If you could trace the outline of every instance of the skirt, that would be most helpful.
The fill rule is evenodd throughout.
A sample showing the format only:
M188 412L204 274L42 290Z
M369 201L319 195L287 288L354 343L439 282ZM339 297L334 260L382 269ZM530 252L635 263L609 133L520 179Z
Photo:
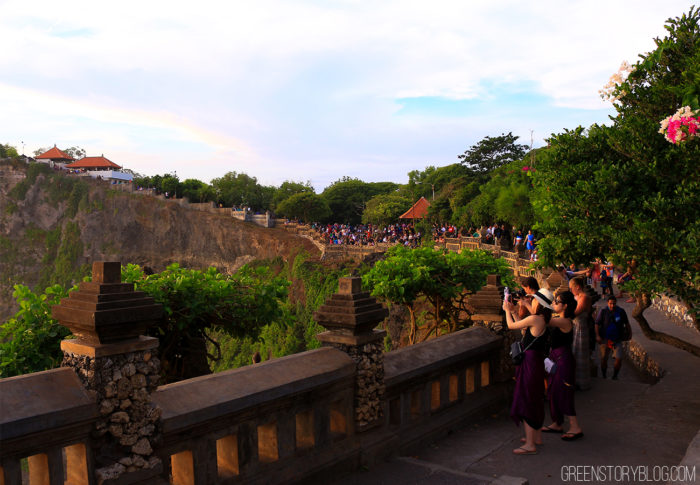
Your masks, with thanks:
M575 384L582 390L586 390L591 388L590 353L589 344L590 339L588 325L588 313L582 313L574 319L574 333L572 350L575 362Z
M523 362L518 366L516 366L516 381L513 402L510 415L518 426L523 419L531 428L539 429L543 426L544 418L544 381L545 377L544 366L544 356L541 352L533 350L526 350Z
M566 346L562 346L551 350L550 357L557 365L556 372L548 377L548 395L550 411L553 422L562 425L565 416L576 416L574 401L575 387L575 368L574 357L570 347Z

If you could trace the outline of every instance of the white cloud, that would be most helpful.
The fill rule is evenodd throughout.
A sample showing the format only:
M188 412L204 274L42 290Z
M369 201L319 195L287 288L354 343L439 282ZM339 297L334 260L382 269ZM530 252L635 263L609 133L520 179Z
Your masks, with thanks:
M178 2L126 0L107 5L89 1L8 0L0 4L0 97L5 115L0 122L0 131L13 140L34 132L39 145L63 136L78 136L65 145L85 145L81 135L105 146L96 151L117 152L147 168L176 165L205 179L222 175L224 170L246 171L271 184L289 178L311 180L315 169L332 181L345 174L342 170L367 170L356 175L369 180L382 171L373 160L395 160L390 171L404 173L441 159L446 163L478 139L484 126L507 132L543 125L542 131L561 129L554 108L596 110L604 122L607 111L597 92L623 60L635 61L637 54L653 48L652 38L663 33L664 19L685 13L693 2L677 0L664 2L583 0L578 2L505 0L497 3L453 1L338 1ZM489 120L437 119L433 116L398 117L397 98L426 96L484 101L494 114ZM499 118L497 113L509 111L490 91L494 83L547 99L551 109L545 119ZM433 158L422 163L413 156L418 145ZM169 161L156 165L158 154L164 154ZM454 154L455 143L463 147Z

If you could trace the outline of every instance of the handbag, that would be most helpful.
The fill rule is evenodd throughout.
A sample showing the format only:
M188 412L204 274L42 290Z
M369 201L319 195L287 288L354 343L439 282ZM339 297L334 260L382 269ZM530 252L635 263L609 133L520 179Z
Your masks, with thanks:
M556 373L557 367L557 363L553 360L548 357L544 359L544 365L546 373L552 375Z
M522 348L522 345L520 341L516 341L511 344L510 354L513 365L520 365L524 358L524 352Z
M529 348L541 335L534 338L532 342L528 346L523 349L521 341L516 341L511 344L510 354L513 365L520 365L524 359L525 353Z

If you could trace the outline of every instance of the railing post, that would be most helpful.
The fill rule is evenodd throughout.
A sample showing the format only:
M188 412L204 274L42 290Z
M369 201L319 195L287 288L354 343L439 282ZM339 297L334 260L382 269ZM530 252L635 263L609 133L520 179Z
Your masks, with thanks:
M387 331L373 329L389 315L386 309L366 292L361 291L361 279L357 277L344 277L339 279L339 291L328 299L314 314L315 321L329 330L316 336L324 345L335 347L347 353L355 362L357 367L354 396L354 414L356 430L360 432L380 424L383 413L385 392L383 342Z
M87 458L97 483L130 483L137 480L147 480L162 473L162 463L153 450L160 437L159 425L160 409L152 405L151 396L159 382L160 362L156 355L158 339L140 335L162 315L162 307L142 292L135 292L133 284L121 283L121 264L117 262L94 262L93 267L93 281L81 283L79 289L53 307L52 315L62 325L70 329L76 338L64 340L61 345L64 354L63 365L74 370L87 390L95 399L100 414L91 435L91 449L96 456Z
M508 330L505 319L505 315L502 310L504 288L501 284L500 275L488 275L486 285L469 299L469 303L475 310L475 314L471 318L475 325L482 326L499 335L504 336L504 344L499 353L498 362L493 364L495 381L502 382L508 380L512 375L512 366L508 354L512 342L519 338L518 332Z

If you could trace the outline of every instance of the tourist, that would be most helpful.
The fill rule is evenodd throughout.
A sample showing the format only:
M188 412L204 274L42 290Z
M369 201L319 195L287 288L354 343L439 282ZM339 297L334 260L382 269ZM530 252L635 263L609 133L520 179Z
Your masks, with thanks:
M599 345L601 360L601 370L603 378L607 378L607 369L608 357L612 352L614 359L614 371L612 379L617 381L622 362L622 338L625 324L629 325L629 321L625 310L616 305L617 299L613 294L607 297L607 307L602 309L598 315L595 324L596 341Z
M542 432L563 434L562 439L566 441L571 441L583 437L583 433L577 418L574 399L575 389L575 362L572 350L573 338L573 320L577 302L572 292L564 291L554 299L553 310L559 315L551 319L548 325L551 329L550 334L550 349L549 359L557 366L549 376L548 385L548 397L551 417L553 422L549 425L542 428ZM563 427L565 417L569 417L569 429L565 434Z
M513 244L514 248L514 252L517 254L519 253L522 247L523 237L522 231L519 229L516 234L514 240Z
M590 297L584 292L585 284L582 276L578 276L569 282L569 288L576 298L577 304L574 321L573 352L575 358L576 368L576 388L582 390L590 389L591 385L590 355L589 340L590 338L588 321L592 307Z
M525 437L522 446L513 450L513 454L522 455L537 454L537 445L542 443L541 438L541 430L544 420L544 407L543 403L544 389L544 353L546 345L546 325L551 317L551 305L553 298L549 290L539 290L533 295L534 299L532 306L535 313L521 319L519 314L514 312L524 305L517 306L508 300L503 303L508 328L524 330L522 345L524 352L524 359L521 364L516 366L516 381L512 408L510 414L517 424L523 422L525 430Z
M531 230L529 230L527 235L526 238L526 248L529 252L529 259L532 260L533 258L533 253L535 249L535 239L533 234Z
M601 264L600 275L600 283L602 294L605 295L606 293L613 296L613 264Z

